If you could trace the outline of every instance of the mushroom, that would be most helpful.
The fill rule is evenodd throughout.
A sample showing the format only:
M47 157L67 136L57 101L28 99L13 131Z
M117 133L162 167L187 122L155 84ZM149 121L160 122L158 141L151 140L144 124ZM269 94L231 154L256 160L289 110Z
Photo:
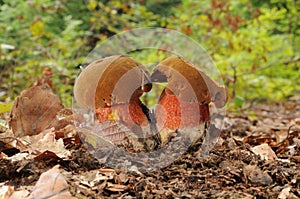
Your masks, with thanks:
M190 63L176 56L171 56L161 62L155 67L151 76L152 82L167 82L167 86L162 93L155 111L157 126L163 144L167 142L178 130L188 130L196 132L203 131L204 124L210 120L209 107L209 102L214 102L218 108L225 105L226 101L226 92L225 87L216 83L205 74ZM192 140L198 139L201 134L197 135L194 132Z
M144 92L148 92L151 90L152 86L150 79L149 74L143 65L128 56L122 55L115 55L98 60L97 60L88 65L80 74L75 82L74 91L74 96L76 100L81 106L93 109L97 116L99 122L103 122L107 120L119 120L130 128L134 128L134 126L147 125L149 118L149 112L146 106L142 104L139 98Z
M152 82L168 82L167 88L167 92L170 90L182 100L186 102L198 102L201 104L208 104L211 102L215 103L216 107L221 108L226 104L227 98L226 91L225 87L215 82L210 78L201 70L197 68L192 64L185 60L177 56L171 56L160 63L155 68L152 73L151 78Z
M140 97L144 92L148 92L151 90L152 86L149 76L149 74L144 66L128 56L122 55L116 55L97 60L88 65L80 74L75 83L74 90L75 99L82 106L96 109L100 107L104 108L113 104L128 103L130 99Z

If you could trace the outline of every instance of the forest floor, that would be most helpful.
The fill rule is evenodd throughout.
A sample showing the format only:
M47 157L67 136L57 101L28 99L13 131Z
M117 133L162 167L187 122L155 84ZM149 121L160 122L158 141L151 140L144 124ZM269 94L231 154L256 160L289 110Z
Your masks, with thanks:
M224 120L225 126L218 141L207 156L199 158L195 154L202 142L195 144L174 162L168 166L148 173L134 172L125 172L119 169L109 168L95 159L84 147L76 136L67 138L65 136L63 151L66 155L62 155L57 143L52 151L48 150L38 155L28 148L24 149L18 145L8 144L7 138L12 138L5 132L0 133L0 150L0 198L103 198L278 198L282 199L289 198L300 198L300 98L296 95L285 102L268 104L253 105L237 112L228 111Z

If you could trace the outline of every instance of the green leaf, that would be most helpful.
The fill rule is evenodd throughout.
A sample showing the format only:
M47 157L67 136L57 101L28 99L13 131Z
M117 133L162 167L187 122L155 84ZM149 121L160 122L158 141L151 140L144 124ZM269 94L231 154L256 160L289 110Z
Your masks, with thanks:
M243 98L240 96L235 96L234 101L235 106L238 107L242 107L244 103L244 98Z

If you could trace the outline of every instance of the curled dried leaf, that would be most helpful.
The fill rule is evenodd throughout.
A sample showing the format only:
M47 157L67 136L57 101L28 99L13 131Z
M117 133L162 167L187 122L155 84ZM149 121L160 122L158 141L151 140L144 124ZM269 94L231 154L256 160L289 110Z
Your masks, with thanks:
M57 119L57 113L64 108L58 96L53 94L52 90L48 84L44 84L40 85L35 85L24 91L21 94L15 101L10 114L10 118L9 125L13 132L17 136L34 135L39 133L46 129L53 127L60 126L61 128L61 123Z

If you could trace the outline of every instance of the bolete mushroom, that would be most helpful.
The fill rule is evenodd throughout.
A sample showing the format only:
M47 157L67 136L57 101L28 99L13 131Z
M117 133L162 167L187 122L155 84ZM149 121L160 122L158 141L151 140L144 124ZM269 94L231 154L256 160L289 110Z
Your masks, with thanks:
M224 86L220 85L214 81L209 77L201 70L197 68L189 62L177 56L172 56L159 63L159 65L155 67L151 76L152 82L168 82L167 89L170 90L182 100L188 102L198 102L201 104L208 104L213 101L218 108L223 107L226 103L227 99L226 90ZM191 90L187 88L193 88Z
M130 128L132 128L136 125L147 125L149 119L147 106L143 105L139 98L143 93L151 90L152 86L150 79L149 74L143 65L128 56L122 55L116 55L97 60L88 65L80 74L75 83L74 90L74 96L76 100L81 106L93 109L96 113L99 122L102 122L106 120L119 120L121 121Z
M161 62L155 67L151 76L152 82L167 82L167 86L163 91L160 98L155 112L158 128L163 142L167 142L168 138L176 131L179 129L189 129L197 127L202 128L205 122L209 122L210 118L209 109L209 103L214 102L218 108L225 105L226 101L226 92L225 87L216 83L200 70L190 63L176 56L171 56Z

